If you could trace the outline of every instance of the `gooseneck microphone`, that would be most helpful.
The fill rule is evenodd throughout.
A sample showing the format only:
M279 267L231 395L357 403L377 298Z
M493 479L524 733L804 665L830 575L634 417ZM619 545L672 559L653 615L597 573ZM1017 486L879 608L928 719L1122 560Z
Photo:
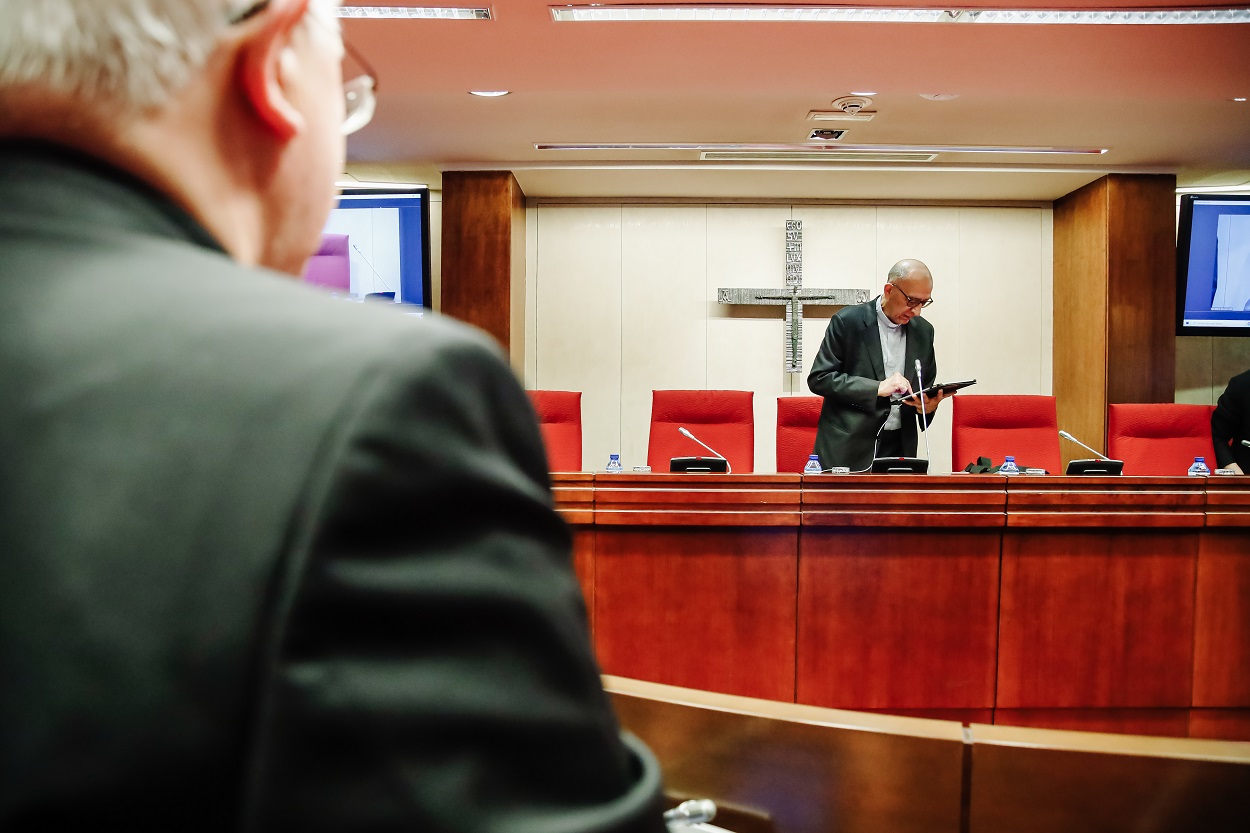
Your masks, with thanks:
M921 403L921 409L920 414L923 426L923 432L925 436L926 446L926 458L931 459L930 441L928 432L927 411L926 413L927 406L924 393L925 388L922 376L921 363L919 359L915 359L915 368Z
M1100 460L1112 460L1110 458L1092 448L1076 439L1069 433L1064 430L1059 430L1059 436L1064 439L1076 444L1096 455Z
M714 819L717 811L715 803L708 799L692 799L684 802L663 814L663 819L668 826L670 831L692 826L705 824Z
M728 474L732 474L732 467L727 458L704 443L695 436L683 426L677 428L681 434L687 438L695 442L710 452L716 457L725 460Z

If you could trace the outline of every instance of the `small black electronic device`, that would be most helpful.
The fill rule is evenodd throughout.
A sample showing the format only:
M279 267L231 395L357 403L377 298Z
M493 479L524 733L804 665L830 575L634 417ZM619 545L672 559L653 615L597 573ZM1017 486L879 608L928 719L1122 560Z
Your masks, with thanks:
M670 472L679 473L726 473L728 469L728 461L722 457L675 457L670 459Z
M948 394L970 386L976 384L976 379L954 382L950 382L931 385L923 390L923 394L926 399L934 396L940 391ZM917 396L918 394L914 392L910 394L896 395L891 397L891 403L896 404L910 398Z
M1105 459L1079 459L1070 461L1065 471L1065 475L1112 476L1118 476L1122 474L1124 461Z
M878 457L873 460L870 471L874 473L893 473L926 474L930 463L927 459L907 457Z

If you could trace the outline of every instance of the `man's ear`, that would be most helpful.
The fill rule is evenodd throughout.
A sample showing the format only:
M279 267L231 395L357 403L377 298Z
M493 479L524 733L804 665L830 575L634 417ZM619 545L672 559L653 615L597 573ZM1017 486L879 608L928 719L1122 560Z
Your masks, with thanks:
M301 22L310 0L275 0L264 12L248 23L248 31L243 35L237 67L238 78L247 103L260 121L281 141L288 141L303 130L305 123L303 115L289 100L287 87L294 68L289 66L294 57L289 51L292 30Z

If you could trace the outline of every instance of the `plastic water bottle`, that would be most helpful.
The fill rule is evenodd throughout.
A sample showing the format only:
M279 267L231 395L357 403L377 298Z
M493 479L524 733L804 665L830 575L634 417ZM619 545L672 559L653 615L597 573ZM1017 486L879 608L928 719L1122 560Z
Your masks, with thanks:
M1194 458L1194 463L1188 468L1188 476L1210 476L1210 471L1205 462L1205 457L1199 456Z
M1004 461L999 469L999 473L1003 475L1016 475L1020 474L1020 470L1016 464L1014 456L1006 456Z
M623 468L620 459L620 455L617 453L612 453L606 467L606 473L623 473Z
M803 474L820 474L822 469L818 455L814 454L810 454L803 470Z

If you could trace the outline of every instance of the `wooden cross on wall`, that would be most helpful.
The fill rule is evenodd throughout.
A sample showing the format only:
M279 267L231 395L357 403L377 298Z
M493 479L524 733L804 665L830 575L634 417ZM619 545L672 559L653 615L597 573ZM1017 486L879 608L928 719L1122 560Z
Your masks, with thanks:
M718 303L730 305L782 305L786 306L785 329L785 371L789 373L803 373L802 338L803 304L846 305L861 303L869 300L870 291L863 289L807 289L802 286L803 270L803 222L799 220L786 220L786 289L718 288Z

